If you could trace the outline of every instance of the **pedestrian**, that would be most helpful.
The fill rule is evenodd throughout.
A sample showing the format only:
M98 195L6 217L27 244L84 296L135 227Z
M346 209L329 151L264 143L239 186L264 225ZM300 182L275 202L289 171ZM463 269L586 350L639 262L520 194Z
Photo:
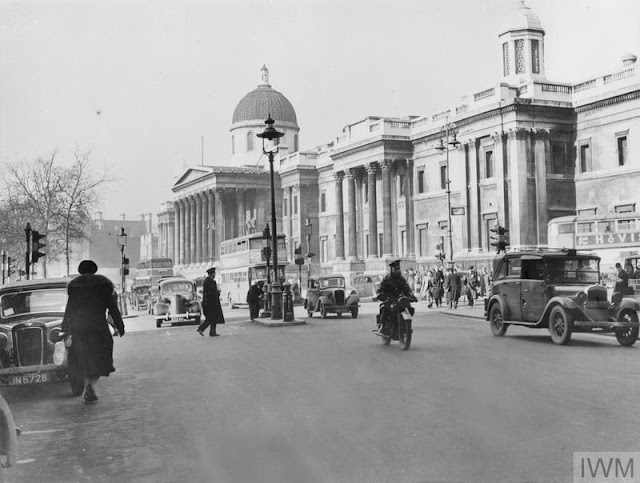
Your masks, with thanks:
M434 275L434 280L433 284L434 286L433 293L435 303L438 308L442 305L442 300L444 292L444 286L445 278L441 266L438 267Z
M258 318L261 305L263 297L263 289L264 281L260 280L253 283L249 290L247 294L247 302L249 306L250 316L251 321L254 321L254 319Z
M471 266L467 275L466 294L469 306L472 307L474 306L478 288L479 283L477 274L473 266Z
M215 278L216 269L214 267L207 269L207 276L203 283L202 306L205 319L197 328L197 332L204 337L204 331L209 326L209 336L214 337L219 335L216 331L216 325L225 323L220 301L220 295Z
M79 379L84 379L84 399L87 404L94 403L99 399L94 390L100 376L106 376L115 371L113 364L113 340L106 314L110 316L118 335L122 337L126 331L114 294L114 286L108 278L96 273L98 269L96 263L90 260L83 260L78 267L79 276L70 281L67 287L68 299L61 327L62 332L71 335L72 342L68 352L68 362L69 372ZM80 391L74 395L81 395Z
M628 273L624 270L619 262L615 263L616 273L616 282L614 287L613 292L619 292L622 294L624 294L628 285Z
M460 298L461 286L462 285L460 273L452 266L447 268L448 272L445 278L445 290L447 294L447 302L450 308L457 309L459 298Z

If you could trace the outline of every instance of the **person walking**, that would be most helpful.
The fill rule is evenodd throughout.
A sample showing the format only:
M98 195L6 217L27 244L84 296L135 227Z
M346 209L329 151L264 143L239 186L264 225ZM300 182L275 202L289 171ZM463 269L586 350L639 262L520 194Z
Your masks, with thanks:
M219 335L216 331L216 325L225 323L220 301L220 295L215 278L216 269L214 267L207 269L207 276L203 283L202 306L205 319L197 329L198 334L204 337L204 330L209 326L209 336L214 337Z
M249 290L247 294L247 302L249 306L250 316L251 321L259 317L259 313L263 296L263 289L264 281L260 280L253 283Z
M124 324L114 296L114 286L108 278L96 273L98 269L96 263L90 260L83 260L78 267L79 276L70 281L67 287L68 299L61 327L62 333L71 335L72 342L68 352L68 360L69 372L75 377L84 380L84 399L87 404L95 403L99 399L94 390L98 379L115 371L113 364L113 339L106 313L108 313L119 336L123 336L125 332ZM73 395L81 395L80 391Z
M438 308L442 305L442 300L444 292L444 284L445 280L444 275L442 271L442 267L438 266L436 270L434 275L433 286L434 286L433 291L434 302Z
M626 289L628 285L628 276L627 272L623 269L621 264L619 262L615 264L616 272L616 282L614 287L613 292L620 292L621 294L625 294Z

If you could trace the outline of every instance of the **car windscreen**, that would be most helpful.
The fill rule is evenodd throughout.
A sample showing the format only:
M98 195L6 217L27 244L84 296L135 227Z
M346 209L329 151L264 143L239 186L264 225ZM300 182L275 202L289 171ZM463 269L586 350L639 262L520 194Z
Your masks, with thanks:
M343 288L345 283L343 278L339 277L334 277L330 278L322 279L318 282L320 282L320 287L323 288Z
M9 293L3 294L0 298L0 309L2 314L2 318L8 318L21 315L43 313L64 313L67 301L67 292L66 288L60 288L58 289L47 289Z
M191 292L193 285L187 282L180 281L178 282L174 282L166 283L162 285L161 289L163 293L172 292Z
M577 259L553 259L547 260L547 274L550 281L558 281L570 283L572 282L581 283L589 283L596 284L600 282L599 263L598 259L583 258Z

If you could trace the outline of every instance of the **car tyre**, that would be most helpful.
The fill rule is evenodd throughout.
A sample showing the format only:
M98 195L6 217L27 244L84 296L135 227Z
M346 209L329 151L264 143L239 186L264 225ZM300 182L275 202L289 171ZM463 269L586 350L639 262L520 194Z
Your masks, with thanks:
M637 341L640 329L636 324L636 326L617 329L615 333L616 338L621 345L626 346L632 346ZM628 309L625 309L619 314L618 321L627 322L638 324L639 319L636 311Z
M549 330L553 343L560 345L566 345L570 342L573 330L573 316L560 305L556 305L551 311L549 318Z
M156 320L156 328L160 328L162 324L162 320Z
M504 336L509 325L504 322L504 318L501 307L497 302L490 308L490 315L489 319L492 332L494 336L500 337Z
M327 311L325 306L322 302L320 305L320 312L322 320L327 318Z

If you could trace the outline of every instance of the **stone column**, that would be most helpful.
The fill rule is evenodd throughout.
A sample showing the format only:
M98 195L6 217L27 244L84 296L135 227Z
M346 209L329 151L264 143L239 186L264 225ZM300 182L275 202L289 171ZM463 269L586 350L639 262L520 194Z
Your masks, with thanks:
M199 193L194 195L195 217L195 236L196 234L195 247L194 262L199 264L202 260L202 247L201 243L202 231L202 201Z
M206 194L208 201L208 207L207 230L208 234L207 253L207 257L209 261L216 261L215 250L215 222L214 199L214 194L212 190L207 190Z
M416 251L415 234L415 218L414 220L413 189L413 164L414 164L412 159L405 159L405 166L404 190L405 194L405 219L408 253L408 257L415 258Z
M500 225L505 226L509 218L508 195L508 186L506 181L507 175L507 150L505 145L507 137L504 132L496 132L491 136L494 141L495 153L495 169L497 181L497 220ZM481 241L480 247L488 237L487 233ZM487 251L491 251L492 247L490 245L483 248ZM486 229L485 225L482 229Z
M537 218L536 234L537 236L537 245L548 244L548 239L547 227L549 222L547 207L548 194L546 181L547 177L547 171L546 167L550 165L551 159L550 134L548 129L535 129L532 133L532 137L534 145L533 149L535 172L534 176L535 182L535 203Z
M237 236L242 236L246 233L245 216L245 197L246 189L236 189L237 210L237 214L238 220L237 219L238 232Z
M383 256L390 256L393 254L392 249L393 238L392 219L392 214L391 179L390 172L393 162L394 161L386 159L381 163L382 177L383 231L383 243L382 252Z
M355 169L352 168L346 171L347 185L347 208L349 228L348 229L348 250L347 255L350 260L355 260L357 257L357 220L356 215L357 211L356 204L355 189L356 173Z
M343 186L342 186L344 174L343 172L335 172L334 175L336 204L335 207L335 227L336 231L335 246L335 254L337 260L344 260L344 218L343 195Z
M536 222L535 207L531 205L528 188L529 180L529 162L531 133L529 129L523 128L509 131L509 157L514 160L510 165L512 169L510 174L512 202L509 208L511 212L509 231L510 245L536 245L536 240L533 229Z
M378 254L378 244L377 221L377 208L376 185L376 177L377 163L374 162L367 165L366 168L368 176L368 194L369 216L369 242L368 244L369 258L377 258Z
M201 252L201 261L208 262L209 260L208 240L209 222L208 196L207 196L206 192L201 192L200 195L202 207L202 215Z
M215 238L213 250L214 250L214 258L219 261L220 253L220 249L219 249L221 242L225 240L225 226L224 217L223 190L219 189L215 191Z
M186 222L187 210L187 204L186 199L183 198L179 200L180 208L179 245L179 264L182 265L186 264L187 249L186 242L187 239L186 234L186 230L187 226Z
M195 196L189 196L188 200L189 206L189 254L188 263L192 264L196 261L195 259L196 233L196 203Z

